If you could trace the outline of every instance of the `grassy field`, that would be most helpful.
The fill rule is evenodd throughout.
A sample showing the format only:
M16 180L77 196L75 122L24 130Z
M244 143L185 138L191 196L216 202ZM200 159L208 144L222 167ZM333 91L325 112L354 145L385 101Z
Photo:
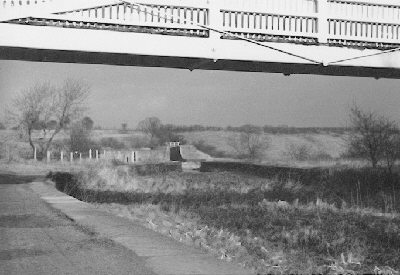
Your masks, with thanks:
M365 164L345 159L342 157L346 150L346 134L342 134L322 132L321 133L305 134L263 134L262 139L269 147L262 151L262 156L259 162L266 164L293 165L294 166L326 166L343 165L352 166ZM205 144L200 149L213 157L224 158L237 158L237 153L229 144L229 140L239 135L237 132L221 131L205 131L201 132L187 132L181 133L184 137L188 144L198 145L200 143ZM148 146L148 140L143 133L135 131L130 131L126 133L122 133L118 130L94 130L91 134L91 139L103 149L113 149L117 150L124 149L142 148ZM8 158L12 155L12 159L27 158L32 158L32 152L30 147L25 138L16 131L6 130L0 130L0 158ZM55 139L52 151L62 150L68 151L68 132L61 132ZM36 132L34 136L35 140L39 138L42 133Z
M262 162L267 163L289 163L297 160L289 153L295 149L303 148L305 152L305 161L316 161L327 160L332 161L340 158L342 154L346 152L346 135L342 135L334 133L321 133L319 134L263 134L263 139L265 143L269 144L268 148L263 153ZM204 141L204 143L215 147L217 150L233 156L236 154L235 150L230 146L228 141L233 137L239 135L237 132L221 131L206 131L202 132L193 132L183 133L186 140L190 143L197 143L200 141Z
M400 266L400 249L398 245L400 241L400 219L395 212L385 213L380 209L368 208L357 203L344 195L340 198L341 204L331 202L330 198L342 194L333 188L324 193L324 186L311 186L293 181L279 182L273 179L267 179L231 173L160 173L149 176L140 176L132 172L128 166L113 166L106 165L89 167L72 180L71 176L59 174L53 177L59 188L83 200L95 203L98 207L122 216L140 221L146 226L183 242L200 247L223 259L237 262L262 274L312 273L337 274L371 273L388 272L387 274L399 274Z

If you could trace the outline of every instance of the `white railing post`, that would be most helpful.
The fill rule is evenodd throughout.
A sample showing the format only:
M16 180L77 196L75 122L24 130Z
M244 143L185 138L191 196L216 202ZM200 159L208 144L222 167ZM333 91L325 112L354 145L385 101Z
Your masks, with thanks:
M329 30L328 23L328 0L317 0L317 13L318 19L317 24L318 42L322 44L326 44L328 41Z
M223 29L223 20L221 12L221 7L222 9L221 2L223 1L217 0L207 0L208 8L208 20L209 21L204 23L207 25L207 23L210 27L214 29L219 30ZM210 50L211 51L214 58L215 63L218 59L218 53L217 44L219 43L211 43L212 46ZM212 41L215 41L220 40L221 34L218 32L213 31L209 30L209 36Z

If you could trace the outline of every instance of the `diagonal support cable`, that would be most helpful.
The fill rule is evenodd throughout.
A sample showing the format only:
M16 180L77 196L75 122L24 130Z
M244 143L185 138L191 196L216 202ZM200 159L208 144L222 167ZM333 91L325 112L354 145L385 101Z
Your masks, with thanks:
M328 64L326 65L331 65L348 61L350 61L365 58L376 56L384 54L392 53L393 52L400 51L400 47L396 48L379 52L377 53L362 55L349 58L338 60L326 63Z
M184 19L179 16L179 21L183 21L185 23L190 23L190 24L207 30L216 32L222 34L224 34L237 39L240 40L263 47L282 53L313 63L318 64L324 64L320 61L316 60L306 57L287 51L268 45L267 45L255 40L243 37L227 31L221 30L204 25L196 23L192 20ZM160 12L156 12L157 16L160 18L169 20L175 23L178 21L172 16L165 16L160 14ZM124 3L131 4L140 8L147 8L147 6L142 4L137 3L133 1L119 0ZM150 14L150 12L146 12L145 10L142 12ZM153 13L154 15L154 10Z

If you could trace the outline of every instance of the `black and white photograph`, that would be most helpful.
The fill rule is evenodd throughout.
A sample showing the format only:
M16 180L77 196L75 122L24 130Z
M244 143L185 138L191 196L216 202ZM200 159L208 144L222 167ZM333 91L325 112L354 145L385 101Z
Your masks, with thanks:
M0 275L278 275L293 274L356 275L361 274L400 275L400 0L29 0L0 0Z

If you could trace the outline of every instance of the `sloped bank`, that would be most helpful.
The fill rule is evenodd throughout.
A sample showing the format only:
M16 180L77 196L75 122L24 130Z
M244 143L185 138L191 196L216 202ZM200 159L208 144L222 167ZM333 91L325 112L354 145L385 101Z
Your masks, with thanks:
M250 163L236 162L206 161L201 163L200 172L229 172L240 173L246 175L252 175L268 179L274 179L283 182L292 181L297 182L307 187L312 187L308 194L311 199L322 198L330 203L334 203L338 205L345 203L351 206L364 207L372 207L386 212L391 211L400 212L400 178L399 174L388 174L386 170L382 169L361 168L357 169L353 168L343 168L339 169L329 168L304 168L277 166L259 165ZM284 197L280 199L286 200Z
M229 173L204 173L187 179L188 183L184 188L177 178L185 174L153 175L157 182L151 187L137 183L138 177L122 167L112 167L116 171L109 180L122 180L122 184L133 182L131 191L114 191L107 189L114 183L104 182L92 174L102 175L100 170L88 171L86 175L52 174L52 179L56 182L57 188L82 200L93 202L100 202L103 207L120 215L137 218L149 226L175 238L192 242L203 247L218 248L219 257L238 260L247 266L258 270L260 274L275 273L324 273L339 274L355 272L368 273L378 270L395 274L400 269L398 244L400 240L400 220L396 217L378 216L368 211L336 206L320 200L312 201L306 204L299 203L296 199L283 201L277 200L280 195L295 198L297 194L312 194L308 187L293 182L267 181L259 178L254 182L243 176L232 178ZM91 179L96 181L96 186L81 179ZM178 216L179 222L166 218ZM197 184L204 177L204 184ZM172 177L170 183L167 177Z

